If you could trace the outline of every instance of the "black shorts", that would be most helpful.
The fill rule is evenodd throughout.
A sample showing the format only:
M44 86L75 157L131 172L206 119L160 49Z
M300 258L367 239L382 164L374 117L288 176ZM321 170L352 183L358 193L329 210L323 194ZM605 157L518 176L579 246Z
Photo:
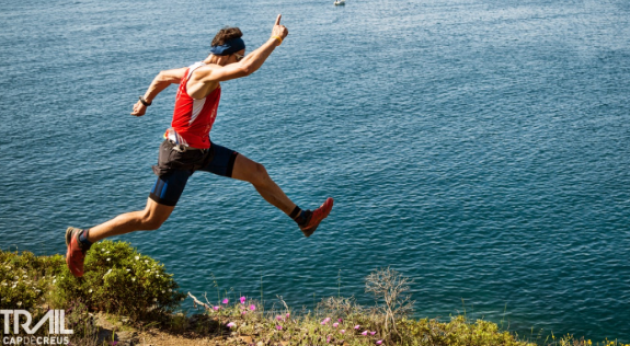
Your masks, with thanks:
M197 170L208 172L218 175L227 177L231 177L234 164L238 152L232 150L216 144L212 143L210 149L206 150L190 150L183 152L176 151L171 141L165 140L160 147L160 152L158 158L158 165L153 166L154 173L158 176L157 180L150 192L150 198L156 202L163 205L172 206L176 205L184 189L188 179Z

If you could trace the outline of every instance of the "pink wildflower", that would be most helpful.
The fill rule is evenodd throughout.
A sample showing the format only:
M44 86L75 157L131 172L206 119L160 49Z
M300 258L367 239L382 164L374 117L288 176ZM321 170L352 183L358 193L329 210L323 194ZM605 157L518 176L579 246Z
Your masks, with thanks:
M242 311L242 315L245 315L247 312L248 311Z
M361 334L365 336L367 336L368 332L367 330L361 333Z
M286 318L288 319L290 317L290 313L286 313Z
M381 340L380 340L376 341L377 346L378 345L381 345L383 341Z
M228 304L229 301L228 298L226 298L221 302L224 304Z
M358 330L362 327L360 325L356 325L354 328L356 330Z
M343 319L339 318L338 321L339 323L343 323Z
M281 329L282 331L282 326L280 325L276 325L276 329L280 331Z
M236 326L237 325L233 322L231 322L226 325L228 328L232 328Z
M320 323L323 325L327 324L331 319L327 317L328 318L326 318Z
M246 302L246 297L244 296L243 295L240 299L240 303L243 304Z
M280 321L284 321L284 320L283 316L279 315L277 317L276 315L276 320Z
M212 308L216 311L220 310L219 309L219 306L215 306Z
M374 331L370 332L370 335L375 335L376 333L377 332Z
M343 330L340 330L341 335L342 334L345 334L345 330L341 329Z
M256 310L256 306L253 304L251 304L249 308L251 311L255 311Z
M330 334L327 338L327 343L330 343L331 338Z
M333 326L334 328L338 327L339 323L335 322L334 324L333 322Z

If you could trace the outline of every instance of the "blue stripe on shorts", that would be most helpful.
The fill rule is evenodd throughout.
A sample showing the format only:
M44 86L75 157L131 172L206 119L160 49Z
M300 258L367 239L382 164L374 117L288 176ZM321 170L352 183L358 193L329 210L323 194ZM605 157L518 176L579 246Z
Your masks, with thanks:
M160 204L171 206L175 206L182 194L189 178L196 171L190 170L175 170L164 176L158 178L150 193L150 198ZM211 144L211 148L214 152L213 159L204 167L198 170L212 173L220 176L231 177L235 160L238 152L216 144Z

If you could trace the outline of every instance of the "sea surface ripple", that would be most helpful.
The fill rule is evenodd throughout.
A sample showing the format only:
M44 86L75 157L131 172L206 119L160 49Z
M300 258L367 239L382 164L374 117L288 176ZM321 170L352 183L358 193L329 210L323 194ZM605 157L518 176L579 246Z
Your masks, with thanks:
M315 208L329 195L337 200L332 214L308 240L285 215L267 204L248 184L201 173L195 173L174 213L159 231L135 233L119 237L164 263L184 290L216 297L216 292L265 298L272 305L279 294L292 306L312 308L321 298L336 295L355 296L360 303L372 304L373 299L364 292L364 279L372 270L389 266L412 278L417 316L445 318L465 310L468 316L509 324L509 328L524 336L569 333L598 340L608 337L630 342L630 231L630 2L623 0L453 0L348 0L344 8L335 8L330 1L267 1L211 2L195 0L109 1L83 0L25 0L0 3L0 148L2 155L0 182L0 249L29 250L39 254L65 253L63 234L66 226L89 227L127 211L142 209L155 178L150 168L172 113L175 87L163 91L143 118L130 117L131 108L159 70L186 66L206 56L212 36L224 25L241 26L250 52L267 39L278 12L291 33L260 70L248 78L225 83L213 140L265 165L276 182L303 208Z

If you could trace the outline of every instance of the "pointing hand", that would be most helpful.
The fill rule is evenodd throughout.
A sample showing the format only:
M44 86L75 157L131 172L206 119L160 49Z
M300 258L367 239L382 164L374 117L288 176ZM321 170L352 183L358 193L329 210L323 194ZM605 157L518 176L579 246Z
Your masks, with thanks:
M288 34L289 33L286 27L285 26L280 24L281 19L282 15L280 14L279 14L275 22L274 27L273 27L271 36L277 36L284 40Z

